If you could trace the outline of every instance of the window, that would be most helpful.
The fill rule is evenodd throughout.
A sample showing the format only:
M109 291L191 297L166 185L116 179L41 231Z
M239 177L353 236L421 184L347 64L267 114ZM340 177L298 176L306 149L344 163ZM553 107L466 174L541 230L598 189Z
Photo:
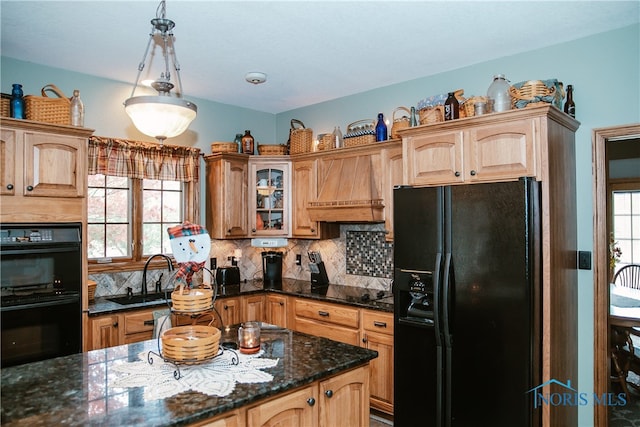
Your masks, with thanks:
M616 245L621 251L620 258L615 267L616 271L624 265L633 264L640 264L640 185L637 183L611 183L612 229L613 239Z
M135 269L151 255L158 253L171 254L171 248L167 228L186 221L197 222L198 214L198 175L199 149L154 144L97 137L91 137L89 147L88 211L88 255L91 272L130 269Z

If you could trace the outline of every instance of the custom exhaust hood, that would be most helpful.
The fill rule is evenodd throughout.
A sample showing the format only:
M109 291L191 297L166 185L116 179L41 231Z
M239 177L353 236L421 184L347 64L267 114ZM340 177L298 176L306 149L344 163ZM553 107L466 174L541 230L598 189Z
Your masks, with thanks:
M381 174L375 172L381 170L380 157L367 154L344 157L339 157L324 159L318 164L318 186L319 190L317 199L310 202L307 208L311 220L322 222L384 222L384 204L382 196Z

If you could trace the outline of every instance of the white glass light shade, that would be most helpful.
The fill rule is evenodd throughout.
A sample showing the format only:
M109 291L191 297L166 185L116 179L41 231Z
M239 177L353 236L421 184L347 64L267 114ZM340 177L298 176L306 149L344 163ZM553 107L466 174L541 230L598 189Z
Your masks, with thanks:
M138 130L146 135L160 139L172 138L181 134L185 131L196 116L198 107L194 104L181 98L159 95L161 96L141 96L129 98L124 102L125 110Z

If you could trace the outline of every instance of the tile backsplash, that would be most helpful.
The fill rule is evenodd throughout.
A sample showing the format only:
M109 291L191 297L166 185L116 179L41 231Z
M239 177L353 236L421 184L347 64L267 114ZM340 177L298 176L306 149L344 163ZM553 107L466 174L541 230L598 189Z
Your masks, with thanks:
M310 281L309 261L307 251L319 251L326 267L330 283L379 290L390 291L393 274L393 244L385 241L384 224L341 224L339 237L334 239L316 240L288 239L287 248L268 249L251 247L251 239L229 240L212 240L210 258L215 257L218 266L231 265L231 257L236 256L242 279L252 280L262 277L262 260L261 253L265 250L276 250L284 253L283 260L283 277ZM91 274L90 278L97 281L96 296L104 296L126 294L127 287L132 287L134 294L141 291L142 271L132 272ZM148 274L149 291L153 291L155 282L164 271L163 282L167 282L167 270L150 270ZM295 264L297 254L302 255L302 265Z

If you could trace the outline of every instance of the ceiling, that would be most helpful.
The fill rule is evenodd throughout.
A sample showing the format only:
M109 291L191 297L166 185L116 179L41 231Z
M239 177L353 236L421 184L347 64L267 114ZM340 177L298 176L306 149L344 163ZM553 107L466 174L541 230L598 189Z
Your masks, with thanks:
M184 95L271 113L277 113L471 65L493 59L548 46L639 23L640 1L466 1L203 1L167 0L166 17L174 21L175 49L180 64ZM129 83L134 83L159 1L33 1L1 0L1 55L26 61ZM268 78L266 83L255 85L246 82L243 76L252 71L265 72ZM151 71L154 78L159 77L161 61L147 61L145 71Z

